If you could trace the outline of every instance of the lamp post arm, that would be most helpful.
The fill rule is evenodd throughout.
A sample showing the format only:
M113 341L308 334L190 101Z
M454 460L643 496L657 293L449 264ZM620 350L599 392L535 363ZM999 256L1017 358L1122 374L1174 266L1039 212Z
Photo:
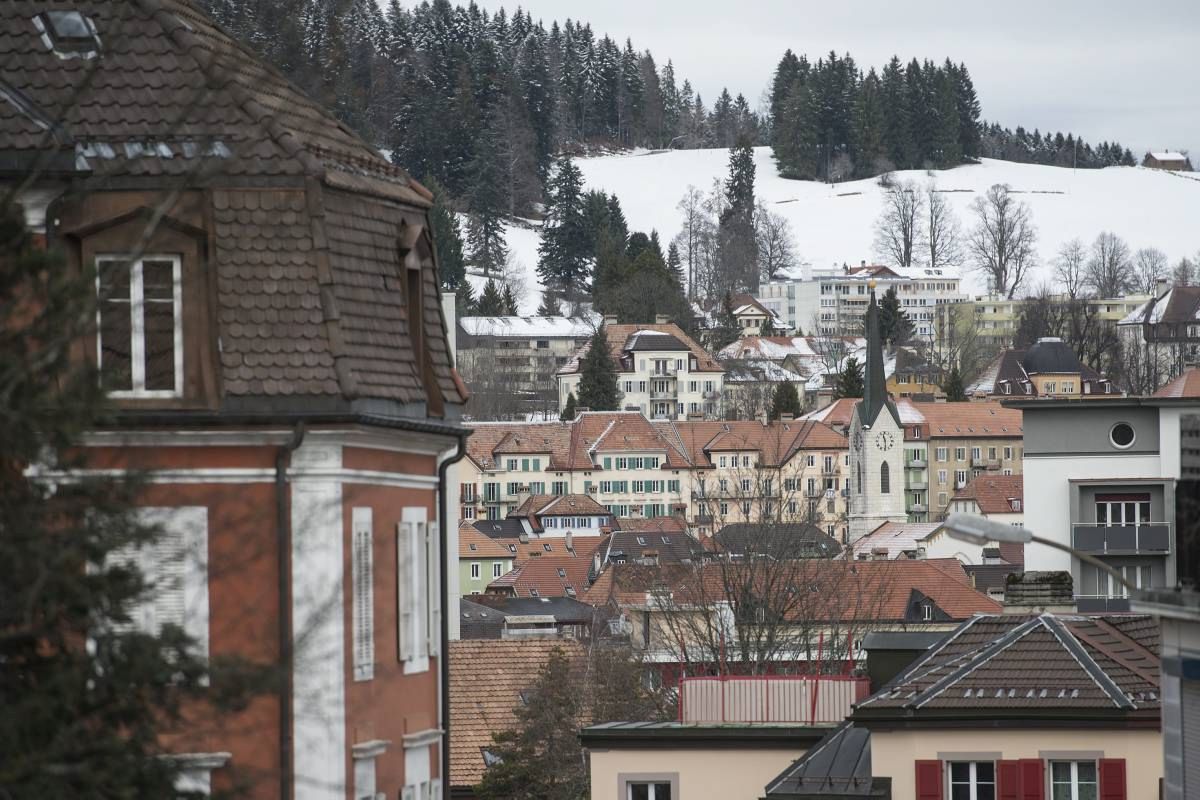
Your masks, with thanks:
M1131 592L1138 591L1137 587L1132 584L1123 576L1112 567L1099 559L1091 555L1055 541L1034 535L1029 541L1046 546L1068 553L1085 562L1103 571Z

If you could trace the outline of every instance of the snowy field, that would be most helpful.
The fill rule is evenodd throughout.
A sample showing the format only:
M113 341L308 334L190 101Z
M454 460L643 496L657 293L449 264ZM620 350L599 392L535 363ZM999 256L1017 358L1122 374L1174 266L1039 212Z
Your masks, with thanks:
M954 190L948 195L965 231L972 223L970 203L995 183L1008 183L1030 207L1037 230L1041 264L1030 285L1050 279L1050 263L1061 244L1077 236L1088 244L1100 231L1112 231L1126 240L1133 249L1154 246L1166 252L1172 263L1200 250L1200 175L1182 175L1133 167L1078 170L988 160L948 171L911 171L894 173L898 181L936 182L940 190ZM816 266L873 260L873 226L881 211L883 191L874 179L832 185L779 178L768 147L756 148L756 196L790 221L800 259ZM618 194L631 230L657 229L664 246L679 230L682 217L676 206L690 184L707 193L715 180L727 175L728 151L720 149L619 154L577 160L588 188ZM522 313L534 313L541 299L536 273L538 233L527 228L509 227L508 242L523 282ZM965 286L971 293L983 290L981 276L967 270Z

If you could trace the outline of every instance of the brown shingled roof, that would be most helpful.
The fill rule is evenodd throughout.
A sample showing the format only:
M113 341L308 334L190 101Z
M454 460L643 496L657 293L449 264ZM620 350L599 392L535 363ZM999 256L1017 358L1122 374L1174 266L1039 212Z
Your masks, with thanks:
M1179 376L1156 391L1153 396L1159 398L1200 398L1200 367L1194 367L1185 371Z
M604 327L612 358L618 366L618 371L622 371L621 365L626 361L625 352L633 335L641 331L667 335L679 341L697 360L697 368L691 372L724 372L723 368L703 347L688 335L674 322L664 324L611 324ZM581 363L590 346L590 339L559 369L558 374L573 374L579 372Z
M531 495L516 509L509 516L583 516L609 515L608 510L588 494L568 494L566 495Z
M591 557L548 556L531 558L520 563L514 570L490 583L487 588L488 593L509 594L519 597L554 597L573 596L578 599L590 588L589 575L592 565Z
M968 621L889 686L858 705L854 719L873 719L900 713L912 719L961 710L980 720L990 715L1019 712L1026 714L1077 712L1090 716L1105 714L1119 717L1160 715L1158 629L1154 619L1147 616L1097 616L1045 615L983 615Z
M521 692L534 683L540 671L557 647L573 662L582 662L584 658L583 646L576 641L560 639L534 639L494 640L451 641L449 654L450 686L450 778L450 787L472 787L482 780L485 767L483 752L494 744L493 735L509 729L515 724L515 709L521 702Z
M983 514L993 514L1013 513L1012 500L1020 501L1023 499L1023 475L998 475L983 473L954 495L952 500L974 500Z
M464 559L489 558L516 559L517 555L511 552L503 541L487 536L479 531L472 525L467 524L459 527L459 558Z
M960 438L1023 437L1022 410L1006 407L997 402L984 402L915 402L911 405L923 416L928 427L928 435L932 438Z

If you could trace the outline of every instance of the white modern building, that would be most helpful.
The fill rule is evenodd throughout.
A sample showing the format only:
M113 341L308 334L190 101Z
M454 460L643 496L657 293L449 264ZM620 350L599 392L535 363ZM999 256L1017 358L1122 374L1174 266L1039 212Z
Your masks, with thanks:
M861 335L864 315L869 301L870 283L874 281L879 295L893 287L918 337L933 339L936 335L936 308L940 305L967 301L969 297L961 292L961 279L956 270L928 269L917 267L902 270L863 263L857 267L842 266L819 270L809 268L798 274L782 275L761 285L758 297L761 304L784 320L791 329L814 334Z

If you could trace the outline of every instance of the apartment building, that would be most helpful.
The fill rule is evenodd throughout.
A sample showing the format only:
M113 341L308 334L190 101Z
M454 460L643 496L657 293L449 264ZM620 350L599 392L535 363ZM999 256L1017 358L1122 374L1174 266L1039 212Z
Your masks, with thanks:
M905 271L864 263L856 268L844 267L810 273L807 277L784 276L762 284L758 298L761 304L784 320L790 328L825 335L861 335L872 280L881 294L894 287L903 309L912 322L916 336L933 339L937 336L937 307L969 300L960 290L961 278L952 270L933 270L915 267Z
M1125 347L1135 353L1141 354L1150 384L1158 386L1180 375L1190 366L1200 364L1200 287L1179 286L1167 289L1164 285L1160 291L1140 305L1119 322L1118 329Z
M1014 397L1063 398L1086 398L1110 395L1119 393L1113 382L1080 360L1073 349L1057 337L1043 337L1027 349L1010 349L1000 352L966 390L967 396L980 399Z
M954 495L982 475L1019 475L1023 472L1024 434L1021 410L996 403L914 403L910 406L920 418L919 422L906 417L905 462L909 514L912 521L936 521L944 519Z
M724 370L716 360L678 326L661 316L656 324L617 324L612 317L605 319L604 329L618 375L618 387L622 394L622 409L637 411L653 420L676 420L696 417L714 419L721 417ZM577 395L582 361L590 342L579 349L557 373L559 409L565 408L569 394Z
M478 386L486 390L494 387L513 394L539 409L554 406L557 396L556 374L588 340L599 323L599 318L496 316L466 316L457 321L456 362L460 373L471 390Z
M967 299L953 306L943 306L934 312L938 338L948 337L948 326L957 326L959 336L968 329L973 329L978 344L986 351L995 351L1011 347L1018 327L1023 308L1029 302L1029 298L1008 298L993 296L977 296L973 299ZM1079 298L1089 306L1089 312L1106 324L1117 325L1151 299L1146 295L1130 295L1118 298ZM1055 302L1064 303L1070 300L1065 294L1052 297Z

